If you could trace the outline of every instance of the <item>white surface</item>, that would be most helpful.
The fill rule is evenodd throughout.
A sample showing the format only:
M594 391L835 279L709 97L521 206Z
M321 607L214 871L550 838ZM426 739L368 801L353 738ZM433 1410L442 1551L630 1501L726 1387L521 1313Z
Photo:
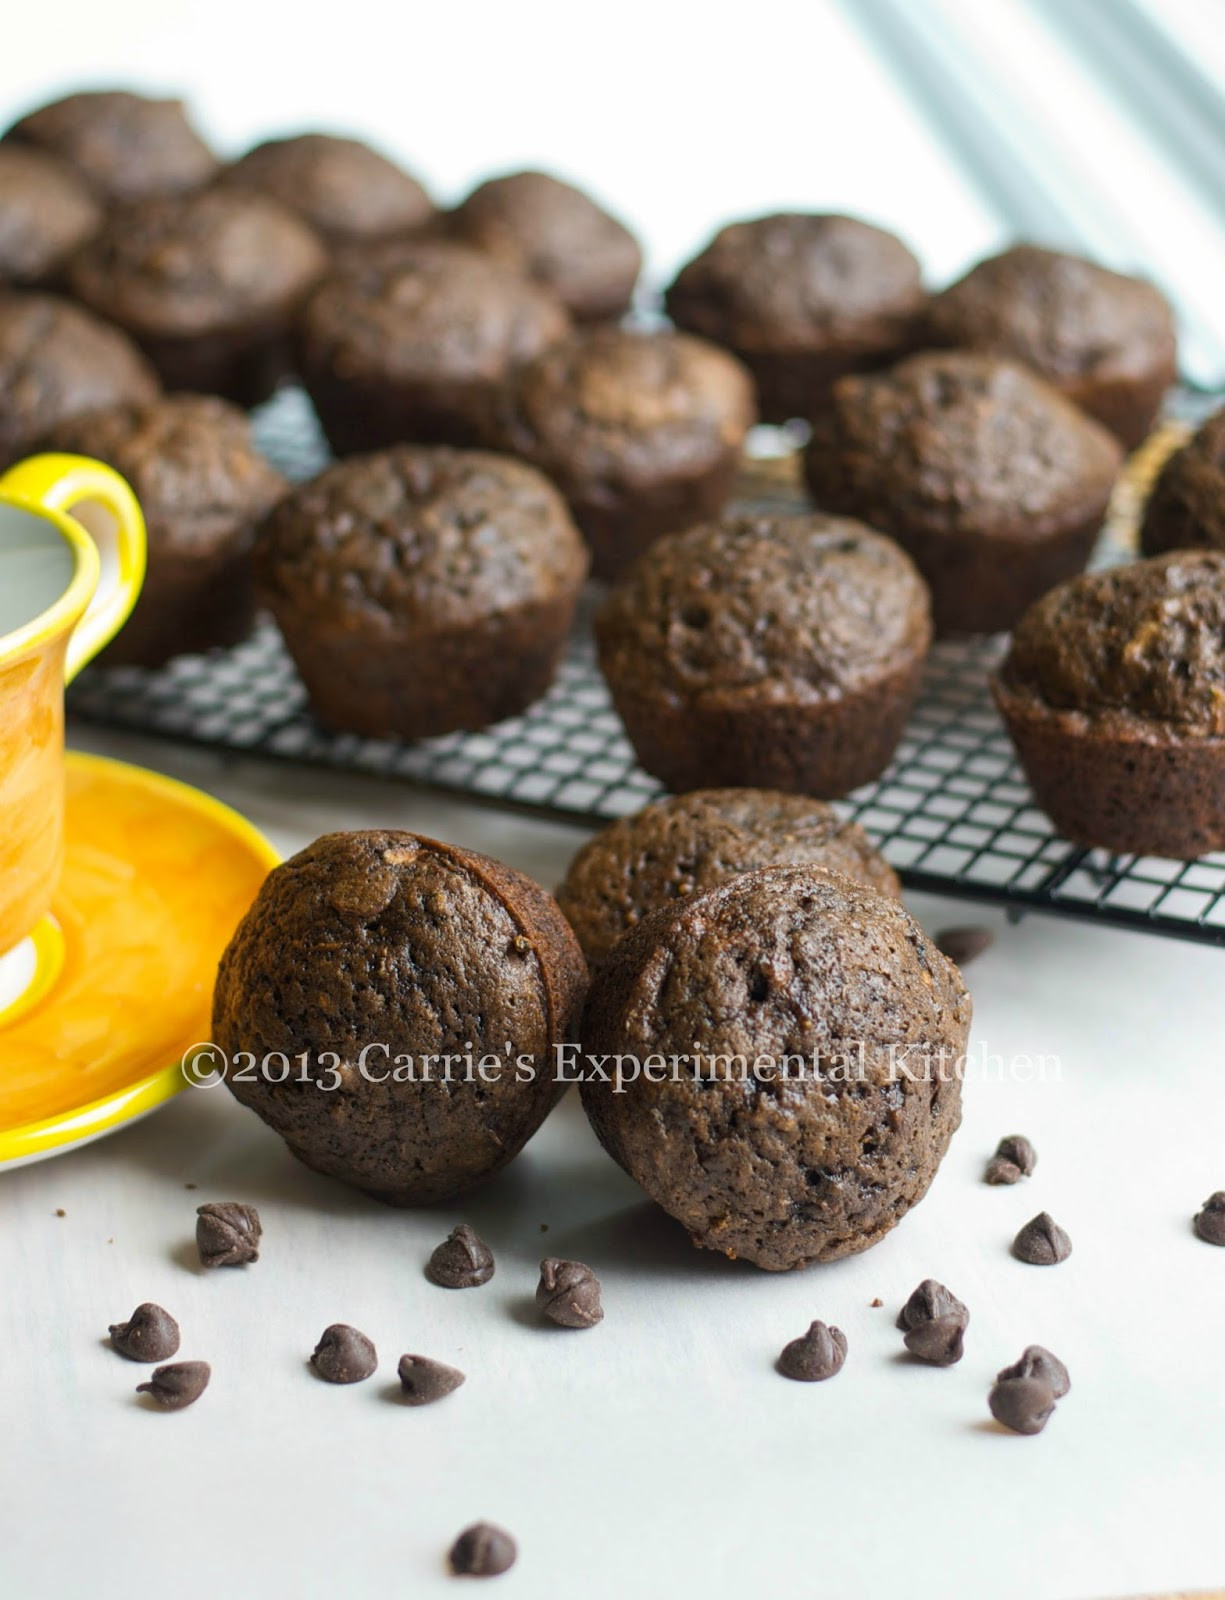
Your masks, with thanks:
M1219 1583L1225 1255L1193 1237L1189 1216L1225 1178L1220 1030L1223 953L1034 917L1013 928L989 913L1000 940L969 972L977 1012L964 1124L927 1200L865 1257L780 1277L695 1251L599 1150L571 1098L508 1172L466 1202L418 1214L394 1212L307 1172L222 1088L190 1093L150 1120L88 1149L0 1178L2 1596L322 1597L454 1593L441 1564L451 1537L478 1516L501 1521L520 1540L521 1561L496 1592L530 1597L727 1596L1089 1597ZM93 736L88 743L208 785L292 848L331 825L406 824L494 851L548 883L560 875L577 833L377 783L242 763L225 775L210 755ZM213 1385L188 1413L150 1415L133 1394L147 1373L104 1347L105 1328L147 1298L165 1304L183 1325L182 1357L212 1361ZM1037 1340L1066 1359L1074 1387L1040 1438L1007 1437L990 1425L985 1398L993 1373ZM924 1275L943 1278L972 1309L965 1360L943 1372L910 1364L892 1322L899 1303ZM605 1283L606 1322L583 1334L541 1328L528 1305L543 1253L587 1259ZM265 1252L253 1269L202 1274L193 1263L194 1205L212 1197L254 1200L265 1221ZM433 1289L420 1271L431 1246L461 1218L485 1232L499 1260L491 1285L461 1294ZM851 1347L845 1371L826 1385L793 1386L771 1370L777 1350L817 1315L844 1328ZM376 1340L382 1364L374 1380L348 1390L319 1384L304 1365L324 1325L349 1320ZM467 1386L434 1408L407 1410L390 1399L397 1357L410 1349L461 1365ZM1058 1269L1026 1268L1007 1254L1015 1229L1044 1207L1071 1231L1076 1252ZM980 1170L1000 1134L1025 1131L1041 1152L1036 1177L1012 1190L985 1187ZM1041 1082L1000 1082L986 1056L1058 1055ZM984 916L957 903L915 900L929 928Z

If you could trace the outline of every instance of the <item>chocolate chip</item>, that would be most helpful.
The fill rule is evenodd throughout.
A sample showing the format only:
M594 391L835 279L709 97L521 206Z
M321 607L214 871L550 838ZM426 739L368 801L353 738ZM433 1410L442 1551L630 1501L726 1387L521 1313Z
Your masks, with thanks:
M1019 1182L1024 1175L1019 1167L1009 1160L996 1156L988 1162L984 1174L984 1181L992 1186L1011 1185Z
M1049 1385L1040 1378L1020 1376L1001 1379L991 1389L988 1402L993 1417L1004 1426L1017 1433L1030 1435L1040 1433L1055 1408L1056 1397Z
M509 1534L495 1525L483 1522L472 1525L459 1535L448 1554L452 1571L457 1575L481 1577L496 1576L509 1570L516 1560L517 1552L515 1542Z
M377 1368L377 1355L373 1343L357 1329L345 1324L334 1324L326 1328L310 1359L318 1375L330 1383L347 1384L362 1381L370 1377Z
M489 1248L470 1226L463 1223L454 1229L444 1241L435 1248L426 1267L426 1276L436 1285L451 1289L459 1289L481 1286L491 1279L495 1271L494 1258Z
M1070 1391L1070 1379L1065 1365L1047 1349L1037 1344L1026 1347L1019 1361L997 1373L997 1382L1020 1378L1036 1378L1046 1383L1056 1400L1064 1396Z
M211 1368L206 1361L186 1361L157 1367L149 1381L137 1386L136 1393L148 1393L160 1408L166 1410L183 1409L196 1401L207 1387L211 1376Z
M935 934L934 943L942 953L960 967L964 967L984 952L994 943L995 935L989 927L976 925L950 927Z
M1209 1197L1194 1219L1195 1232L1203 1241L1220 1246L1225 1246L1225 1191L1217 1191Z
M66 1210L62 1208L56 1208L55 1214L57 1218L66 1218Z
M1037 1163L1037 1155L1031 1142L1022 1136L1012 1135L1000 1140L995 1153L985 1170L984 1176L986 1183L994 1185L1011 1185L1032 1174Z
M935 1280L929 1279L922 1281L899 1312L896 1324L903 1331L948 1315L960 1317L964 1325L968 1324L969 1314L964 1304L943 1285Z
M939 1366L950 1366L960 1361L964 1353L965 1320L956 1315L946 1315L916 1325L904 1334L904 1343L908 1351L918 1359L928 1364Z
M812 1322L804 1335L789 1342L783 1349L777 1361L777 1369L783 1376L797 1381L810 1382L823 1381L835 1375L843 1366L847 1351L847 1340L841 1330L817 1320Z
M583 1329L597 1325L603 1318L600 1284L591 1269L582 1263L548 1257L540 1263L540 1279L536 1292L536 1303L548 1319L563 1327Z
M882 1299L878 1297L876 1297L870 1302L871 1308L881 1308L884 1303Z
M202 1264L208 1268L244 1265L258 1261L262 1228L256 1207L240 1202L213 1202L197 1207L196 1242Z
M165 1361L176 1353L180 1344L180 1331L176 1320L161 1307L153 1303L143 1303L136 1308L129 1321L109 1326L112 1347L121 1355L130 1360L142 1362Z
M1029 1264L1042 1265L1057 1264L1067 1259L1072 1251L1072 1243L1067 1233L1055 1223L1048 1213L1041 1212L1020 1230L1013 1242L1012 1253L1019 1260Z
M430 1404L450 1394L465 1382L465 1374L457 1369L435 1360L420 1355L406 1354L400 1358L397 1371L407 1404L414 1406Z

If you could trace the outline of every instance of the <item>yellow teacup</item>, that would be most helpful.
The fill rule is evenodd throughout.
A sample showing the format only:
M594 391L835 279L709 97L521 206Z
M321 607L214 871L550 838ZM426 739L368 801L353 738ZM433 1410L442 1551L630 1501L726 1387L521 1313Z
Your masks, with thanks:
M63 687L117 632L133 607L143 581L146 557L145 522L135 497L123 478L106 466L84 458L57 454L25 460L0 477L0 1015L14 998L12 960L49 909L61 871L63 847L64 770Z

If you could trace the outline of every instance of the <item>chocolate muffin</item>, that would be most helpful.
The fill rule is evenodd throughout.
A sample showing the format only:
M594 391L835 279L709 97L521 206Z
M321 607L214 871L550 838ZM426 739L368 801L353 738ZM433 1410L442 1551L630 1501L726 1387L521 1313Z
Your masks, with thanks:
M546 173L526 171L497 177L480 184L451 216L450 227L456 237L504 261L553 291L578 322L617 318L629 307L642 264L642 250L630 231L578 189Z
M156 668L174 656L237 643L251 631L255 613L249 558L254 526L287 490L289 485L255 450L245 414L215 397L177 395L89 413L61 424L46 440L47 447L100 459L116 469L131 485L144 511L148 538L148 564L144 585L132 616L99 659L109 665L130 664Z
M269 196L298 213L326 241L333 246L360 245L409 234L429 223L435 215L433 204L420 182L362 141L330 134L309 133L260 143L227 169L221 181L225 186L252 189Z
M912 555L931 588L935 626L940 633L990 633L1010 627L1036 597L1085 566L1106 512L1122 454L1113 438L1041 379L1014 361L973 352L937 351L912 356L882 374L846 377L835 385L829 409L814 420L805 471L814 501L826 510L854 515L893 537Z
M731 788L701 790L657 801L637 813L615 821L588 841L576 855L556 896L594 974L620 938L652 910L702 892L743 871L773 865L801 865L832 870L895 898L901 891L897 878L857 823L843 821L827 804L804 796L775 791Z
M125 329L144 349L168 388L219 394L247 407L266 399L289 368L289 335L299 304L326 267L326 254L320 241L295 215L264 195L213 188L193 195L145 201L114 213L97 237L76 256L69 270L69 287L82 302Z
M1023 616L992 688L1036 799L1061 833L1079 844L1177 859L1225 849L1225 551L1177 551L1138 563L1076 578L1043 597Z
M806 866L779 866L750 872L651 912L619 942L592 982L581 1029L587 1071L581 1093L584 1107L604 1147L656 1203L687 1228L695 1244L773 1270L787 1270L856 1253L879 1241L926 1192L961 1118L961 1076L972 1007L957 968L935 948L900 903L851 880ZM629 1060L618 1085L615 1057ZM602 1056L610 1082L595 1071Z
M917 691L931 633L927 588L909 559L896 544L853 521L818 515L736 515L668 537L649 550L609 596L595 623L600 666L640 764L672 790L727 786L775 788L832 799L878 776L893 754Z
M182 102L175 99L153 99L123 90L76 92L23 116L5 135L5 139L34 145L57 156L76 168L104 201L125 202L180 193L205 185L215 176L219 163L189 121Z
M68 165L46 153L11 142L0 143L0 283L35 287L54 283L71 254L97 230L102 220L102 209L82 179Z
M214 996L212 1037L232 1061L241 1050L259 1062L282 1052L296 1067L281 1083L260 1073L227 1079L232 1092L283 1137L293 1154L309 1166L399 1206L451 1200L506 1165L538 1129L555 1101L554 1048L569 1039L582 1003L586 975L580 951L553 899L532 880L485 856L407 832L373 830L326 835L272 871L222 957ZM313 1081L301 1081L300 1059L308 1061Z
M153 370L125 335L69 302L49 295L0 292L0 470L33 451L53 427L70 417L107 405L150 401L157 395L159 386Z
M730 356L713 346L681 334L601 328L579 330L510 376L494 418L491 437L496 446L531 462L558 484L592 550L594 571L598 577L614 577L661 535L718 515L732 491L746 434L755 421L750 375Z
M732 224L721 229L699 255L684 267L666 293L667 311L676 325L730 348L753 373L762 419L772 422L811 417L826 403L831 385L841 375L886 365L914 345L917 319L926 302L918 261L897 236L849 216L785 213Z
M516 272L465 246L439 241L412 241L384 247L341 268L315 292L305 309L299 331L299 367L332 448L341 455L407 441L469 445L485 440L492 401L510 370L540 353L569 330L568 314L552 294Z
M931 301L926 330L929 343L981 350L1021 360L1114 433L1126 448L1135 447L1147 435L1175 378L1177 354L1173 312L1163 295L1147 281L1117 273L1082 258L1023 243L983 262Z
M1225 407L1207 419L1189 442L1167 459L1155 483L1144 512L1140 534L1144 554L1155 555L1174 549L1208 548L1225 550Z
M320 720L338 731L416 739L463 729L478 729L519 712L544 693L553 679L586 570L586 553L557 492L531 468L509 459L443 447L401 446L336 465L283 499L264 522L255 557L261 593L273 612Z

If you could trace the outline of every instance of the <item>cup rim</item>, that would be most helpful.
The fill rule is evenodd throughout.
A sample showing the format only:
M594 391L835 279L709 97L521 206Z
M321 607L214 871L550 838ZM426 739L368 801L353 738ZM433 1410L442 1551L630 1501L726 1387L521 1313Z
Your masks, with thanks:
M101 578L101 559L97 546L86 530L66 513L23 495L0 491L0 514L5 506L11 506L51 524L70 546L75 558L73 575L65 589L53 603L33 618L6 634L0 635L0 667L8 666L50 643L60 634L69 634L87 608Z

